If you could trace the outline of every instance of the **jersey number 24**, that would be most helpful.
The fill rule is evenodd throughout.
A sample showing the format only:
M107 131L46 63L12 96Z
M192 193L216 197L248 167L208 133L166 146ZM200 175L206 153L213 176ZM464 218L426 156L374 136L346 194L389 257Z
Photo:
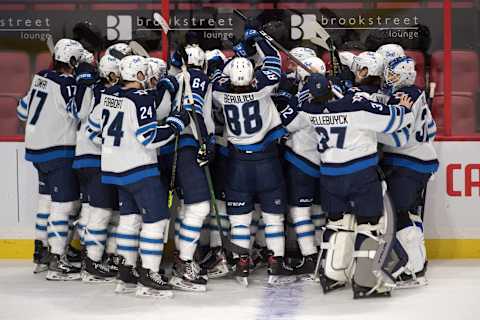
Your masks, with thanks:
M248 134L253 134L261 130L262 126L262 119L260 114L259 101L253 101L238 105L224 105L226 121L231 132L235 135L239 136L243 133ZM243 121L240 120L240 112L242 116Z
M102 113L102 117L103 123L102 130L107 130L107 135L113 137L114 139L113 145L116 146L120 146L121 142L121 138L123 137L124 132L122 129L123 124L124 112L118 112L113 120L107 129L107 127L110 116L110 113L108 109L103 109Z

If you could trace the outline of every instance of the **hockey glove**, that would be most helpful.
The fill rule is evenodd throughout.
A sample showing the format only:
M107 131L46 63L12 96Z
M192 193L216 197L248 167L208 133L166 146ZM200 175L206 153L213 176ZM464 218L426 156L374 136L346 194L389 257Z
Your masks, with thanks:
M274 101L278 112L282 113L283 112L285 108L287 108L289 104L292 97L292 94L286 91L278 91L273 97L272 95L272 100Z
M256 54L256 49L254 45L252 44L248 44L247 42L243 41L233 47L233 51L235 52L236 56L243 57L248 57L252 56Z
M188 61L188 55L187 55L184 47L182 46L181 46L173 53L170 59L170 64L175 67L177 68L181 68L183 64L183 62L184 60L186 64Z
M162 88L165 88L169 93L171 97L175 97L176 94L179 88L179 84L175 76L169 75L167 75L160 79L160 80L157 84L157 90L161 91Z
M166 118L166 123L172 127L176 134L179 134L183 129L189 125L190 121L190 117L188 113L185 109L180 109L182 110L175 110L171 112L170 116Z
M97 75L95 67L88 63L84 62L80 63L76 70L76 80L78 84L88 86L94 83L97 79Z
M208 140L200 146L200 147L197 154L197 162L200 167L206 166L209 162L213 161L215 154L215 144L214 137L210 136Z

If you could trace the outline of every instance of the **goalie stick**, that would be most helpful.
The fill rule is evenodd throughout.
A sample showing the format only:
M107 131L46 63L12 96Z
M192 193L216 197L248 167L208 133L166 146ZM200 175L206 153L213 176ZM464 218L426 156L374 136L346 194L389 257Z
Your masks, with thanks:
M280 51L284 53L287 57L310 74L315 73L312 69L304 64L304 63L294 56L284 47L277 41L274 39L263 30L256 30L262 37L268 41L275 47ZM333 55L334 48L330 37L326 31L323 28L321 29L325 32L321 34L327 39L317 37L309 39L311 42L329 50ZM233 12L241 18L242 20L246 21L249 19L240 11L234 8ZM332 88L332 91L336 97L340 99L343 98L343 94ZM331 48L328 43L332 44ZM336 54L338 57L338 52Z

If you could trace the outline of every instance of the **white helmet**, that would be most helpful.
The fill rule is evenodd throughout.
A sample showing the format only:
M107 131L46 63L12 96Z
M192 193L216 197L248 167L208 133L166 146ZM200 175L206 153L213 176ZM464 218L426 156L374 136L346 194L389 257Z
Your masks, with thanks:
M222 62L226 62L227 58L226 57L222 51L218 49L215 49L211 50L207 50L205 53L205 59L208 61L217 56L218 56L224 61Z
M250 84L253 79L254 69L252 63L247 59L243 57L235 57L229 64L228 72L232 86L246 86Z
M198 45L194 44L195 45L188 45L185 47L185 51L187 55L187 64L203 68L205 61L205 53Z
M131 55L124 58L120 61L120 73L123 80L128 81L133 81L138 82L144 85L147 78L148 64L146 58L139 56L135 55ZM138 77L139 72L143 74L145 78L140 80Z
M114 49L126 56L128 55L132 55L133 53L131 48L125 43L117 43L108 47L105 54L110 55L111 55L110 49Z
M93 65L95 61L94 55L90 52L84 49L84 51L81 58L80 57L80 62L88 63L89 64Z
M412 58L405 56L403 57L399 57L394 59L389 63L385 69L384 77L385 79L385 84L393 90L394 92L403 87L413 85L416 79L415 62Z
M292 49L291 48L290 52L294 57L302 61L309 57L315 57L317 56L314 50L310 48L302 47L296 47Z
M70 39L61 39L55 44L54 51L54 60L62 62L68 64L72 67L76 67L80 61L82 57L84 52L84 48L78 41Z
M405 55L404 49L399 45L397 44L386 44L379 47L376 52L380 54L384 60L384 64L386 65L391 61L396 58L400 57L404 57Z
M108 55L104 55L100 60L98 68L100 77L102 78L109 79L109 75L112 73L116 75L118 77L120 77L120 60L112 56Z
M352 68L353 61L356 56L354 53L347 51L343 51L339 52L340 63L346 66L351 70Z
M375 52L366 51L361 53L357 56L354 57L352 65L352 72L356 73L366 68L369 70L366 76L383 76L384 67L383 58L381 55Z
M159 58L151 57L147 58L146 58L149 68L148 66L147 79L149 80L153 78L159 79L164 72L165 74L165 71L167 67L167 65L165 61Z
M305 65L306 66L313 70L315 73L319 73L325 75L326 73L326 67L324 61L319 58L315 56L316 57L310 57L302 61ZM305 78L311 74L305 70L301 67L297 65L296 72L296 79L303 82L307 79Z

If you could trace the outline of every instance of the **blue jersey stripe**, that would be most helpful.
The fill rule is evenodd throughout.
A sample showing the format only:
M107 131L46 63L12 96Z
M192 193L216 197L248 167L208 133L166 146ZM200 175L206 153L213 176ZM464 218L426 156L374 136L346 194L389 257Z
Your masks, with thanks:
M76 152L72 149L66 149L68 150L63 150L47 151L44 153L37 153L33 154L27 151L26 152L25 156L25 160L32 162L45 162L56 159L63 158L74 158Z
M180 149L184 147L198 147L199 145L198 143L194 138L190 137L180 137L178 145L178 149ZM173 142L167 145L160 148L160 154L163 155L169 154L174 152L175 147Z
M78 159L74 160L72 167L75 169L84 168L100 168L101 164L101 160L99 159Z
M393 106L389 106L390 112L390 118L389 123L388 123L386 128L382 131L384 132L388 132L392 127L395 121L396 115L396 111Z
M278 139L286 135L287 133L286 129L282 127L274 129L267 134L261 142L255 144L247 145L235 145L235 147L239 150L243 151L258 152L262 151L269 145L277 139Z
M386 157L382 160L382 164L386 165L402 167L406 168L422 173L433 173L437 171L439 166L438 161L433 160L432 162L426 163L420 160L416 161L412 158L413 159L408 159L401 157L397 157L391 154L387 155L384 156Z
M301 171L306 174L312 177L320 177L320 171L318 167L315 167L301 159L292 152L287 150L284 154L284 158L293 165Z
M320 171L322 175L334 176L350 174L370 167L378 165L378 156L376 155L370 158L360 160L347 165L341 166L330 167L327 163L323 163L321 167L320 166ZM339 163L335 165L340 165Z
M120 176L113 176L102 173L101 181L105 184L124 185L135 183L149 177L157 176L161 175L158 168L148 168L134 173Z
M401 143L400 144L400 140L397 133L395 132L391 134L392 138L393 138L396 145L396 147L400 147Z

